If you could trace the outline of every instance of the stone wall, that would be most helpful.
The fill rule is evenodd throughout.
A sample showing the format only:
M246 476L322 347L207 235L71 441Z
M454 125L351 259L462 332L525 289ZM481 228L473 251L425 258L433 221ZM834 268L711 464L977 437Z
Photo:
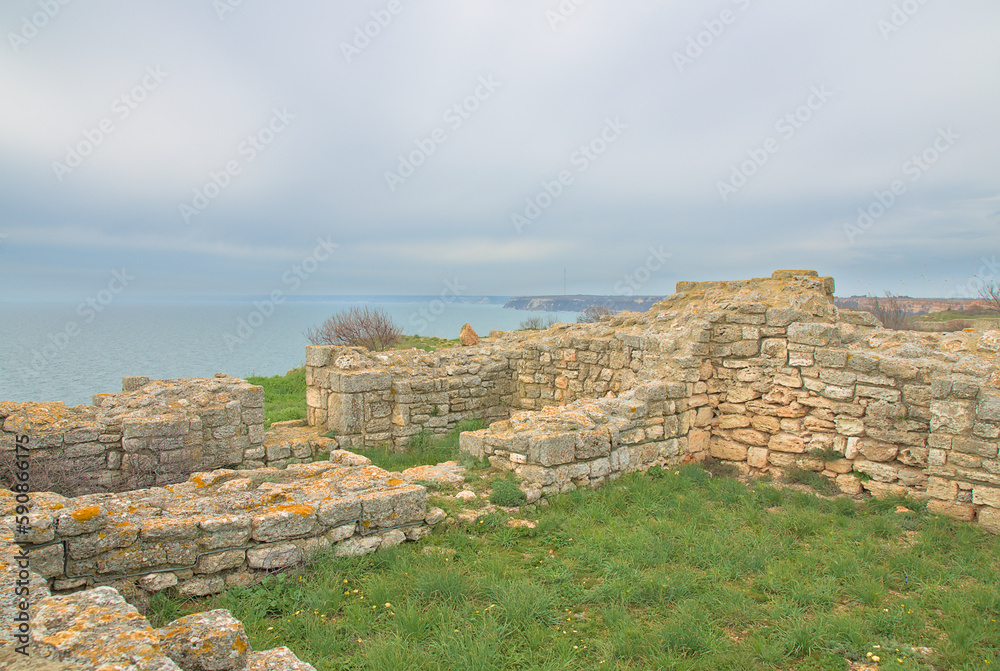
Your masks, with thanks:
M247 464L252 467L265 465L263 388L220 374L213 378L151 381L146 378L125 378L122 393L95 395L94 404L68 407L61 403L0 403L0 455L12 455L17 435L27 435L33 456L33 489L46 489L58 486L69 493L136 488L179 481L196 471Z
M229 586L253 584L262 574L303 563L332 546L337 555L362 554L422 536L427 491L375 467L364 457L335 450L330 461L242 471L223 469L194 475L184 483L117 494L95 494L69 499L53 493L31 494L27 519L18 522L29 529L13 539L29 550L31 568L59 591L104 584L131 585L138 575L140 587L150 593L173 587L181 594L197 596L219 592ZM17 502L13 492L0 491L0 512L5 530L13 530Z
M399 446L423 427L444 431L466 416L499 421L484 431L463 435L462 448L516 470L528 482L550 492L603 481L628 470L712 456L751 474L802 469L822 473L850 494L906 494L927 499L929 508L1000 531L1000 375L997 371L1000 331L931 333L886 331L870 314L837 309L833 301L834 282L811 271L776 271L771 277L728 282L678 282L678 292L643 314L622 314L595 324L560 324L546 331L496 334L478 346L440 351L432 355L351 353L331 348L309 348L310 422L346 435L355 444L391 443ZM492 376L482 380L482 404L462 402L477 388L476 375L486 369ZM430 408L446 412L437 419Z

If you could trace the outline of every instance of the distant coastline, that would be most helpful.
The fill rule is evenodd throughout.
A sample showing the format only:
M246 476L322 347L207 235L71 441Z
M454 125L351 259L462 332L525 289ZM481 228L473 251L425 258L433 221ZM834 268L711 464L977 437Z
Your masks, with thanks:
M560 296L530 296L512 297L504 304L504 309L523 310L541 312L581 312L589 307L596 306L608 307L618 311L645 312L658 302L664 300L667 296L611 296L589 295L564 295Z

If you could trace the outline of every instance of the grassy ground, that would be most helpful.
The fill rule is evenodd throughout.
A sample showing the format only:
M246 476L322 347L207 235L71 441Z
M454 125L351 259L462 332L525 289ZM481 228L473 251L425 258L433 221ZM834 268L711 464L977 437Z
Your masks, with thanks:
M158 594L149 613L156 627L186 612L228 607L244 624L256 650L285 644L318 669L414 670L769 669L807 671L847 669L848 660L888 671L987 670L1000 664L996 642L1000 640L1000 540L968 525L926 515L917 503L903 500L825 500L806 493L710 476L697 465L625 478L598 491L574 491L533 512L537 528L509 528L502 517L490 516L471 526L440 527L425 540L353 560L322 559L300 575L272 575L264 584L189 603ZM900 503L919 512L898 514Z
M265 397L265 429L270 427L273 422L302 419L306 419L306 395L305 368L300 368L288 372L285 376L265 377L253 376L246 378L249 383L263 386Z
M422 465L432 465L451 460L463 460L463 454L458 453L459 434L464 431L472 431L484 428L486 424L479 420L465 420L458 423L455 428L446 435L435 437L427 433L420 433L413 438L405 451L397 451L387 446L362 450L352 449L351 451L369 458L374 465L389 471L395 472ZM464 458L469 459L467 453Z
M426 351L434 351L438 349L457 346L460 342L459 339L447 339L430 336L424 336L412 335L410 336L403 336L402 342L395 347L397 349L417 348Z

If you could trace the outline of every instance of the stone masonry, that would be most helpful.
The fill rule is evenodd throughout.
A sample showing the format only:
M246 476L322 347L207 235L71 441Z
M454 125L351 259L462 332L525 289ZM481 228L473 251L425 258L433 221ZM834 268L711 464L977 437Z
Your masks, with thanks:
M68 480L73 494L88 491L134 489L183 480L192 472L222 467L259 467L268 464L264 446L263 388L220 374L213 378L151 381L147 378L124 378L122 393L95 395L94 404L68 407L61 403L0 403L0 455L13 453L16 436L29 436L37 482L44 472L52 481Z
M1000 534L1000 355L1000 332L923 333L885 330L869 313L840 310L833 304L834 279L794 270L775 272L771 277L729 282L678 282L677 292L645 313L619 315L595 324L560 324L546 331L493 334L475 346L420 353L371 354L337 347L307 347L309 423L336 431L344 444L388 443L401 446L419 430L445 431L472 416L494 422L488 429L462 434L462 449L516 471L522 479L548 493L599 484L624 472L712 456L751 474L799 468L822 473L849 494L906 494L928 500L929 510L977 523Z

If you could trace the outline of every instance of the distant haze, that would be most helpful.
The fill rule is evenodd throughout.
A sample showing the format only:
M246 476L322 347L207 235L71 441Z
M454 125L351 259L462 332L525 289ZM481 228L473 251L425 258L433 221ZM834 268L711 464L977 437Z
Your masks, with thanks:
M808 268L836 278L838 295L892 292L920 296L972 295L978 282L1000 279L1000 4L993 0L847 0L817 4L792 0L719 0L708 3L576 0L366 0L362 2L185 0L158 3L4 0L0 16L0 299L81 303L154 296L407 294L440 295L667 295L678 280L737 279L769 275L776 268Z

